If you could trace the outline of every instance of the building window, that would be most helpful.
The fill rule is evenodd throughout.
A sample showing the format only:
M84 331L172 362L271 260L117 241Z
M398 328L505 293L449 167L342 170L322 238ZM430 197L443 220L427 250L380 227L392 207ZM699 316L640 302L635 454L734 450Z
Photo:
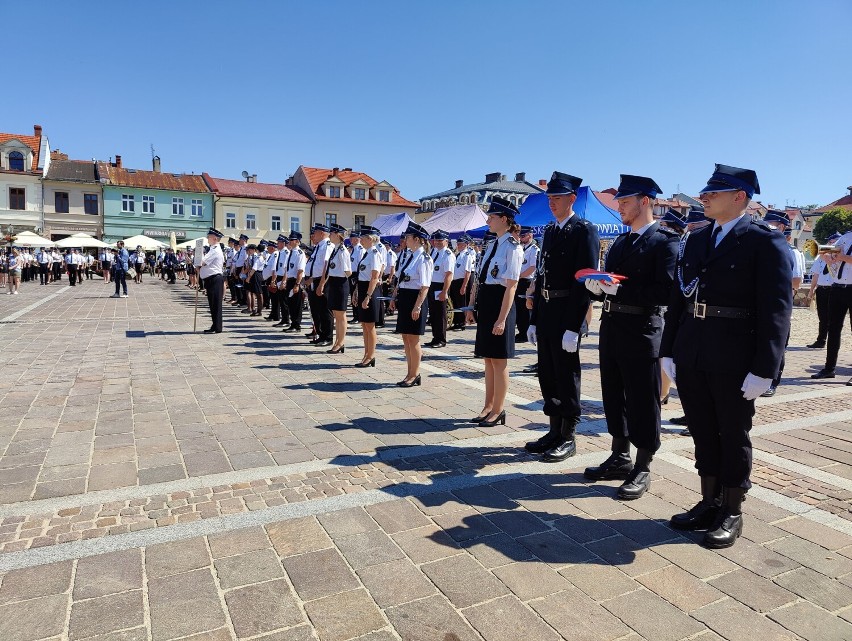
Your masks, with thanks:
M99 211L98 198L98 194L90 194L86 193L88 194L84 194L84 213L91 215L98 215Z
M341 190L339 186L329 186L327 189L327 196L331 198L341 198Z
M366 200L366 190L363 188L355 188L353 191L353 195L354 199L362 200Z
M203 205L201 199L191 199L191 216L197 217L201 217L203 214Z
M135 211L135 199L134 195L126 194L122 194L122 212L131 213Z
M290 219L290 230L293 231L300 232L300 217L292 216Z
M226 225L225 225L227 229L236 229L236 213L226 213Z
M354 227L357 229L361 227L366 225L366 215L354 215Z
M378 193L379 198L377 199L381 202L390 202L390 192L386 190L380 190Z
M69 213L69 196L67 192L55 192L55 213Z
M179 216L184 216L184 198L173 197L172 202L172 215Z
M246 230L256 230L256 214L246 214Z
M15 210L23 210L26 208L25 201L25 189L21 188L9 188L9 195L10 209Z
M142 213L147 214L155 214L155 196L143 195L142 198Z
M325 218L325 222L326 226L330 226L334 224L337 224L337 214L326 213Z
M472 204L476 204L478 199L478 195L476 193L472 193L471 195L470 193L470 203Z
M271 231L281 231L281 217L276 215L271 217Z
M24 157L22 153L17 151L14 151L9 154L9 169L12 171L24 171Z

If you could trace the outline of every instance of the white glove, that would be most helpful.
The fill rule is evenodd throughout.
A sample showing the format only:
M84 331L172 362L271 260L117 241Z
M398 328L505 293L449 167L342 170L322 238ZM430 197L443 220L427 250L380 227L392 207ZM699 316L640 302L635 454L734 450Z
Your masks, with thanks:
M537 346L537 334L535 325L529 325L527 332L527 339L533 346Z
M672 382L676 382L676 367L672 358L668 357L661 357L660 362L662 371L667 375Z
M752 401L759 397L771 387L772 379L768 378L760 378L750 372L745 378L741 389L743 392L743 397L747 400Z
M562 342L562 347L565 351L569 353L573 353L577 352L578 348L579 337L578 333L573 332L566 330L563 335Z
M594 295L600 295L602 292L602 288L600 282L594 279L589 278L584 281L585 288L589 291Z
M620 284L616 283L600 282L600 289L606 294L610 296L615 296L620 285Z

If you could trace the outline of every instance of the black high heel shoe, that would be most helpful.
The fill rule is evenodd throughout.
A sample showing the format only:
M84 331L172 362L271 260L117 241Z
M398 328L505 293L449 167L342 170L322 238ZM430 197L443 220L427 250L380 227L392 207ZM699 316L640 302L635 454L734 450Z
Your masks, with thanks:
M326 353L331 354L340 354L345 353L345 346L341 346L338 350L331 349L326 351Z
M355 365L355 367L362 368L371 367L375 367L375 357L373 357L370 361L366 362L361 362Z
M485 414L474 418L469 420L468 422L471 423L479 423L483 421L490 415L490 411Z
M661 405L667 405L669 401L670 395L671 394L667 394L664 398L661 399Z
M415 378L407 382L404 380L396 384L401 387L408 388L415 386L421 386L421 376L419 373Z
M492 427L498 424L505 425L506 421L506 413L504 409L500 414L490 421L484 420L479 423L479 427Z

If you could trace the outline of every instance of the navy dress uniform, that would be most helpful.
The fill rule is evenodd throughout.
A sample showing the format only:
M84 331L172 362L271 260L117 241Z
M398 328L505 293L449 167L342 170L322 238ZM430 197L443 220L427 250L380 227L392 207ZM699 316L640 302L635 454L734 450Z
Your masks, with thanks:
M428 297L429 322L432 334L432 340L424 344L425 347L436 348L446 347L446 338L448 314L448 304L447 299L439 300L438 295L442 292L448 295L449 289L447 278L451 281L455 263L455 254L447 247L433 248L430 253L433 269ZM449 233L440 229L430 235L430 240L449 241Z
M625 481L616 494L621 499L638 499L650 486L650 462L660 446L660 396L661 376L658 358L663 326L662 313L671 295L679 236L653 220L650 211L639 227L634 224L631 232L622 234L615 239L606 257L604 270L627 278L618 286L605 286L609 293L597 281L587 280L586 286L603 305L599 339L600 370L603 402L608 431L612 439L612 453L601 465L585 469L585 476L593 480L620 479ZM615 198L647 197L652 201L662 191L653 179L623 174ZM637 450L635 467L630 456L631 443Z
M779 367L790 323L792 304L788 252L782 236L761 221L757 223L744 211L749 199L760 190L755 171L718 164L702 195L708 217L727 221L691 233L680 247L676 273L676 282L666 315L660 352L663 368L676 383L695 444L696 467L701 478L702 501L687 512L673 516L670 525L681 530L708 529L703 544L715 548L732 546L742 530L741 502L750 485L752 450L749 434L755 409L754 399L768 388ZM744 192L744 202L726 200L717 207L718 192Z
M357 264L353 261L354 276L356 280L358 306L355 308L359 310L359 320L363 323L378 323L380 319L381 309L383 302L379 300L378 293L369 291L373 271L378 271L378 281L375 287L378 288L384 269L384 259L378 246L374 245L368 250L361 245L362 250ZM362 225L359 230L360 236L379 236L381 231L371 226ZM364 300L368 300L368 307L364 310L363 305Z
M224 235L215 228L210 228L207 233L209 249L202 258L199 274L205 290L211 315L212 325L203 333L221 333L223 329L222 311L224 291L224 255L219 242Z
M543 460L549 462L561 461L577 452L574 440L575 428L580 419L580 386L581 370L578 350L581 330L590 304L589 291L573 277L578 270L598 267L600 247L597 227L572 212L561 223L551 222L545 227L541 251L541 266L537 277L528 337L537 347L538 377L544 403L544 413L550 418L550 431L542 438L525 446L531 453L544 453ZM547 187L548 196L568 196L576 194L583 179L555 171Z
M523 343L527 341L527 333L530 323L530 312L526 304L528 293L536 274L540 250L533 237L533 228L528 226L522 226L520 230L520 237L523 255L521 269L521 275L518 282L514 304L516 317L517 333L515 337L516 342ZM529 272L527 276L522 275Z

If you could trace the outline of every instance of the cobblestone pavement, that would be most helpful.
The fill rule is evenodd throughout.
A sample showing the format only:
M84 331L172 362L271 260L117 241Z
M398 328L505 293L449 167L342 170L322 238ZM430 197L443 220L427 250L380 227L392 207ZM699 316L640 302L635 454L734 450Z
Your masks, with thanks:
M532 639L625 640L852 639L852 392L845 384L852 374L851 340L846 335L837 379L815 383L807 377L821 366L824 352L803 347L815 338L815 313L796 309L784 383L775 398L759 400L754 432L755 462L743 539L732 549L713 552L666 526L668 517L697 500L691 440L667 422L650 492L638 502L614 501L616 483L589 484L581 469L600 461L609 447L600 402L595 333L584 344L584 416L576 457L561 464L545 465L519 448L543 426L537 380L520 372L534 357L527 345L514 362L507 425L484 430L464 421L482 409L482 362L471 358L473 331L451 334L450 348L425 355L423 387L402 390L393 384L402 377L401 341L388 328L381 330L378 368L354 369L360 353L357 326L350 327L347 355L331 356L227 306L224 335L192 334L194 292L150 279L123 299L110 299L111 287L96 279L77 287L24 285L21 296L0 296L0 568L0 641L182 639L509 641ZM674 392L663 418L682 413ZM198 329L208 325L201 305Z

